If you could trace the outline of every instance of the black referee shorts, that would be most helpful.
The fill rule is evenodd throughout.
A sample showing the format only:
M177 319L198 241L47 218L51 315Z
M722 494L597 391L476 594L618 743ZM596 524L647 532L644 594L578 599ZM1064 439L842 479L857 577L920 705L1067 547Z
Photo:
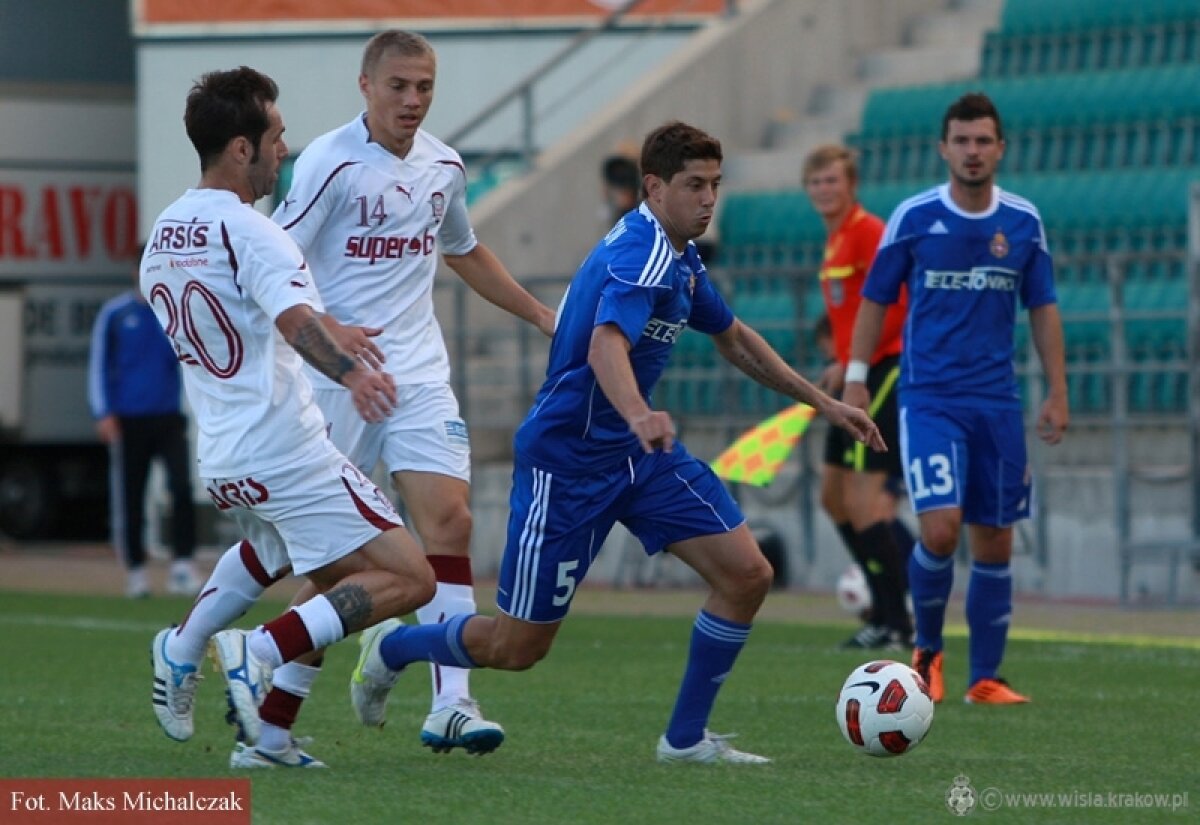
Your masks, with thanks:
M885 472L889 478L904 480L898 435L898 405L899 355L884 358L869 369L866 383L871 395L870 415L875 422L888 448L888 452L880 453L855 440L849 432L837 426L829 427L826 439L824 464L845 468L860 472Z

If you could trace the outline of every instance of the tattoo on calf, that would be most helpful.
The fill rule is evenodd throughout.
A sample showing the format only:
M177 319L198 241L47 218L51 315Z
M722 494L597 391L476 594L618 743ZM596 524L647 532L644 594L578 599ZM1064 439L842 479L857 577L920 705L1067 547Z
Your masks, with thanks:
M339 585L326 593L326 597L332 605L342 622L345 632L349 633L365 627L373 610L373 604L370 595L362 585Z

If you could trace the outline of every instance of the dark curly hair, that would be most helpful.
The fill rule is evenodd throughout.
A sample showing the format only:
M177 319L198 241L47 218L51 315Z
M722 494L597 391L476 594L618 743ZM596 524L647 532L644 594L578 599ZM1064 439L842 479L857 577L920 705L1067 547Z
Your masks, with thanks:
M194 83L187 97L184 118L186 131L199 157L202 172L219 157L231 140L237 137L245 137L254 147L254 160L257 160L260 142L269 125L266 107L278 99L279 90L275 80L245 65L233 70L208 72Z

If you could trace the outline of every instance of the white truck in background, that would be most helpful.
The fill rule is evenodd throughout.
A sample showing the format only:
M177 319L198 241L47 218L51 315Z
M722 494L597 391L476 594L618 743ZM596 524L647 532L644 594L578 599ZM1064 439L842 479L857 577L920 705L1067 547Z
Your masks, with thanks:
M97 440L87 400L87 367L93 321L102 302L131 286L138 235L133 101L123 100L5 96L0 97L0 534L18 538L50 537L103 538L106 534L107 456Z

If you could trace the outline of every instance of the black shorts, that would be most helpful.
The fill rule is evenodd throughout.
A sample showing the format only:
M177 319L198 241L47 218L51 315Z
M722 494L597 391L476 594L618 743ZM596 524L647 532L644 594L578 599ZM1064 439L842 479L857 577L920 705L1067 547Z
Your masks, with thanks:
M903 479L902 465L898 435L898 405L899 355L886 357L871 367L868 373L866 385L871 394L870 412L888 448L886 453L877 452L856 441L852 435L840 427L830 426L827 433L824 464L858 471L885 472L889 478Z

